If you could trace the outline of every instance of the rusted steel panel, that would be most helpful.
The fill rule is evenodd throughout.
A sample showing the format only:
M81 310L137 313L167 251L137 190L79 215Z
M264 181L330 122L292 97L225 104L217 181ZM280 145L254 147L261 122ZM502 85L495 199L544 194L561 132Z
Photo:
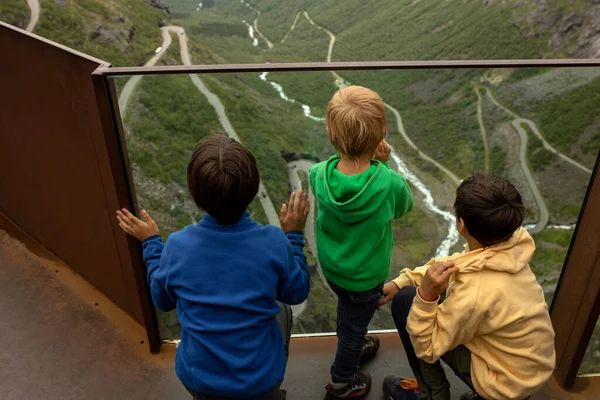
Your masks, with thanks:
M554 298L551 309L551 315L556 334L557 368L556 378L560 386L568 388L573 386L581 363L600 313L600 175L598 170L600 163L600 154L593 172L579 219Z
M11 57L4 57L0 63L0 86L3 92L0 101L0 211L140 322L144 322L144 318L131 256L128 250L127 240L118 227L113 214L120 205L117 189L105 139L91 75L97 68L108 64L7 25L0 23L0 49Z

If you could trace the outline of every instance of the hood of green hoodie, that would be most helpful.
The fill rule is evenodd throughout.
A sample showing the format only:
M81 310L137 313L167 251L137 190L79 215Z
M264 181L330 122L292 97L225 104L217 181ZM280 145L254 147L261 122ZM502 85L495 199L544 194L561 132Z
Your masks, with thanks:
M349 176L337 171L336 167L340 160L339 156L333 156L324 163L320 163L314 166L311 176L312 182L315 188L319 206L326 208L329 213L344 223L357 223L369 217L379 209L385 201L391 186L391 176L383 171L389 167L376 160L371 160L371 167L363 173Z

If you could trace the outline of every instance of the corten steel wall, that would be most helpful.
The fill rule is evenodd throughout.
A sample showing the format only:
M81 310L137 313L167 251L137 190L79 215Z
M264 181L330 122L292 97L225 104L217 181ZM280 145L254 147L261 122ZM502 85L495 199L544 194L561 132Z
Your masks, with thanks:
M115 212L120 204L107 150L91 75L96 68L106 63L4 24L0 23L0 48L4 55L0 62L0 211L121 307L152 331L152 322L148 315L152 310L148 296L144 296L143 282L139 282L140 273L134 269L127 240L115 220Z

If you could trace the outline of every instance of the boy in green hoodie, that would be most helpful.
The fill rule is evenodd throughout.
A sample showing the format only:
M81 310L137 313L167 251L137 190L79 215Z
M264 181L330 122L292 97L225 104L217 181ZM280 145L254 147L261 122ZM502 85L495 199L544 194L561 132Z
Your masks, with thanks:
M318 213L316 224L317 253L322 270L330 286L338 296L337 315L337 327L338 345L335 360L331 368L331 381L327 388L326 399L353 399L362 397L370 390L371 380L369 373L357 373L359 362L375 354L380 344L376 337L366 337L368 326L378 306L384 282L390 274L391 257L394 244L391 227L392 219L400 218L412 210L413 204L412 194L404 177L389 167L388 160L391 149L385 140L387 126L383 101L377 93L361 86L349 86L335 93L326 110L326 129L331 143L338 153L327 160L313 166L310 171L310 186L317 201Z

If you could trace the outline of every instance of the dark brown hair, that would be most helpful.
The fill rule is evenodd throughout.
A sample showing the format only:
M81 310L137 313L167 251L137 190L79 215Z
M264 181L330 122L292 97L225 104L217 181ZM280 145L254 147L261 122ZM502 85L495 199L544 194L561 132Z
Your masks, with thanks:
M477 173L463 181L456 190L456 198L454 206L455 213L457 218L462 218L469 233L474 239L485 246L493 245L509 239L515 231L523 222L525 211L520 194L516 188L507 180L492 174L481 174Z
M238 221L258 192L259 186L259 174L254 156L246 147L232 139L222 135L211 135L201 140L195 147L187 168L187 179L188 189L197 206L215 218L223 225L231 225Z

